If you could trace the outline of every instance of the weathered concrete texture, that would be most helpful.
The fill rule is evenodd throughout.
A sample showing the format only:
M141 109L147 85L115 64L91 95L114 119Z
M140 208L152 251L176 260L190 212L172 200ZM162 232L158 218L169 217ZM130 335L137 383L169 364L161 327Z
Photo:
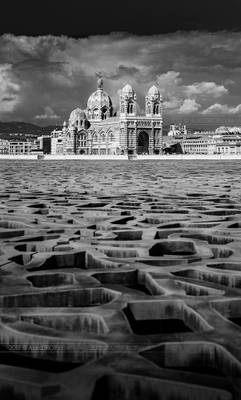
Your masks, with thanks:
M95 400L102 398L114 400L210 400L239 400L241 396L241 185L240 177L241 161L224 162L152 161L38 161L2 161L0 167L0 393L4 399Z

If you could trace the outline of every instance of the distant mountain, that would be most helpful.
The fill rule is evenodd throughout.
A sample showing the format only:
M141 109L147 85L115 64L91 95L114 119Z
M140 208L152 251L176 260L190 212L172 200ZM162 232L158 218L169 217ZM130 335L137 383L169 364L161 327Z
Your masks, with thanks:
M37 125L29 123L23 122L15 122L17 121L9 122L1 122L0 120L0 138L3 139L11 139L15 140L18 139L25 140L30 137L37 137L44 134L46 135L51 133L55 128L61 128L58 126L49 126L41 127Z

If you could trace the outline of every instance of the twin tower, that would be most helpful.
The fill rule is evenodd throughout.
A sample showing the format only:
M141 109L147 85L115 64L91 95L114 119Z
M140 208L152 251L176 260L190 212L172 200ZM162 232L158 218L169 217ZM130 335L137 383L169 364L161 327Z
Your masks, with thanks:
M89 98L87 104L87 116L90 121L104 120L113 117L113 108L112 101L110 97L103 89L103 79L99 78L97 82L97 89ZM137 101L137 97L135 92L132 87L127 83L120 92L119 97L119 108L118 117L134 117L140 115L139 108ZM154 84L149 90L145 98L145 117L162 117L162 98L159 90Z
M120 93L120 116L137 116L138 112L137 98L136 94L133 89L129 84L126 84ZM159 90L154 84L149 90L145 98L145 115L148 117L154 117L152 116L160 117L162 113L162 98Z

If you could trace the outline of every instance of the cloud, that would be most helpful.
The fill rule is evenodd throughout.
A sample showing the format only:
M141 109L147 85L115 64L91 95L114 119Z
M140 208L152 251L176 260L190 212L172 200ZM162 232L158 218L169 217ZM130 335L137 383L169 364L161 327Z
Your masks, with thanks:
M178 99L174 97L172 97L172 98L166 101L164 101L163 106L164 106L164 110L170 111L177 110L181 107L182 103L182 100Z
M241 104L238 105L234 107L231 107L225 104L226 105L222 104L216 103L210 106L206 109L202 111L202 114L206 115L209 114L237 114L241 113Z
M184 84L180 72L174 71L169 71L163 74L162 74L157 77L158 84L161 89L162 93L167 100L163 103L166 110L176 111L176 112L185 114L192 113L198 111L201 107L200 101L205 101L206 99L222 97L224 95L228 94L228 90L222 85L211 82L205 81L197 82L187 85Z
M103 76L113 80L115 79L119 79L123 77L127 77L131 75L136 75L140 72L139 69L134 66L122 65L120 65L115 68L115 71L108 73L107 74L103 73Z
M187 114L195 112L201 107L200 104L197 103L196 100L192 99L185 99L183 102L183 103L179 109L179 113Z
M218 98L228 93L228 90L222 85L217 84L214 82L196 82L196 83L189 85L187 85L184 89L185 93L186 92L187 96L211 96L215 98Z
M17 83L14 82L14 78L12 74L12 66L9 64L3 64L1 65L0 66L0 115L3 113L9 113L13 111L18 101L18 98L20 87Z
M104 78L104 87L111 97L116 108L119 106L118 90L129 82L137 92L137 100L141 108L144 108L145 95L152 84L157 82L164 99L165 117L171 114L176 122L191 114L201 122L213 113L207 110L217 102L226 104L229 109L235 109L234 104L241 104L241 71L240 34L233 32L202 33L198 32L178 32L174 34L150 36L137 36L121 33L77 39L52 35L34 37L7 35L0 36L0 119L5 120L15 120L36 121L40 124L47 124L59 117L61 122L67 119L72 109L78 106L85 108L89 96L96 88L96 71L102 71ZM233 125L238 125L239 112L228 112L233 119Z
M60 116L55 113L51 107L47 106L45 107L44 108L44 113L39 115L36 115L35 118L37 120L55 120L60 119Z

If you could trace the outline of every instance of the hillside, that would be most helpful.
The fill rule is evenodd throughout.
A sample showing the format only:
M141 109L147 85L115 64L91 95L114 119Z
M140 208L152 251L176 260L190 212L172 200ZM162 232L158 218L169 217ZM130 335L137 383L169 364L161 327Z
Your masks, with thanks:
M28 137L37 137L44 134L49 134L56 128L60 128L57 126L49 126L41 127L37 125L29 123L23 122L1 122L0 120L0 138L3 139L19 139L23 140Z

